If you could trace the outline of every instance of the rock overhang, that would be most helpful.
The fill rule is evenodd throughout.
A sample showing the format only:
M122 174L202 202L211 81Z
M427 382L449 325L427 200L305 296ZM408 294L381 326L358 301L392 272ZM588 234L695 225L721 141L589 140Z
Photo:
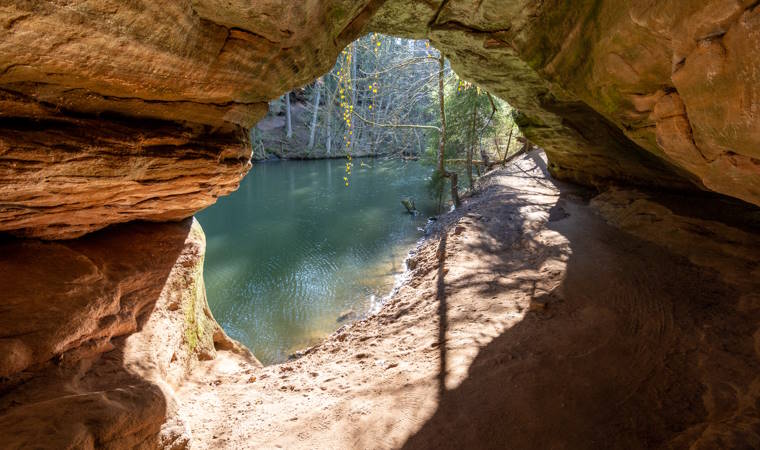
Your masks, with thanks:
M265 113L267 101L328 71L342 48L365 31L428 39L445 53L459 74L482 85L520 110L522 131L549 154L551 172L557 177L586 184L621 183L680 189L707 189L760 205L760 56L755 42L760 30L760 12L755 1L547 1L387 1L263 2L200 0L173 2L92 1L63 4L41 1L16 2L0 9L0 180L0 231L50 239L75 237L110 224L139 219L174 220L186 217L235 189L249 167L250 151L246 131Z

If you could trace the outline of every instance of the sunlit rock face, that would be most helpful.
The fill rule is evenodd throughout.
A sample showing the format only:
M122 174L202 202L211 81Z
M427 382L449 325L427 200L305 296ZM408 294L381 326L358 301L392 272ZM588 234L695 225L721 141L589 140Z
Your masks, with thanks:
M587 184L612 180L645 185L679 187L685 182L760 205L760 45L760 11L755 0L653 0L521 1L477 1L419 2L413 11L402 0L389 0L374 19L373 28L431 38L436 46L442 48L460 74L476 81L508 100L524 113L520 123L526 135L547 149L554 176Z
M357 0L88 0L58 1L0 1L0 232L50 240L76 238L113 224L141 219L157 222L184 219L235 189L251 165L247 131L265 113L267 101L328 71L343 46L369 30L432 40L463 77L478 82L520 109L517 121L529 138L546 149L554 176L592 185L612 182L681 189L707 189L760 205L760 10L757 0L451 0L447 1ZM242 351L220 331L206 307L202 281L203 237L190 221L170 224L125 224L62 243L11 239L0 242L0 419L4 445L23 448L39 444L41 432L54 448L184 447L191 441L183 419L176 414L172 389L199 359L211 358L218 347ZM636 233L651 235L658 225L623 222ZM629 208L633 201L617 201L621 208Z
M166 220L188 216L236 187L248 168L247 130L264 114L266 101L327 71L344 45L368 30L429 39L445 52L458 72L503 97L522 111L517 120L529 138L546 148L554 176L587 184L616 182L684 189L705 188L760 205L760 48L760 13L754 0L699 0L471 1L331 0L326 2L240 1L83 1L59 3L41 1L13 2L0 8L0 230L53 239L73 237L106 225L135 219Z
M182 219L213 203L217 197L233 191L251 166L247 132L266 112L268 100L295 86L304 84L331 67L340 49L359 33L373 11L360 2L335 0L330 2L170 1L91 1L65 2L29 1L0 3L0 230L23 236L55 239L76 237L110 224L139 219L158 221Z

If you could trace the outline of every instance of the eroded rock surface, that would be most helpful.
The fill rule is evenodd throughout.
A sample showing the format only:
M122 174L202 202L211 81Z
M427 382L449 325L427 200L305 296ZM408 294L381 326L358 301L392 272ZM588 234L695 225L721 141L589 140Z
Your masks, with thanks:
M486 205L499 220L464 219L443 242L457 251L448 262L435 259L448 254L429 243L414 279L378 317L349 327L298 362L258 373L256 360L224 336L207 311L201 277L203 238L191 223L123 225L64 243L5 239L0 247L0 441L5 446L182 448L194 439L211 447L219 430L231 449L278 439L286 446L314 448L313 442L392 447L454 446L494 435L518 446L613 444L707 448L758 447L758 297L757 232L726 224L730 209L705 220L632 190L610 191L590 206L606 220L593 216L578 193L562 198L562 189L550 181L514 173L512 190L496 186L500 200ZM612 182L681 189L704 188L760 205L760 11L757 0L516 0L350 1L138 0L0 1L0 232L49 239L74 238L112 224L140 219L158 221L183 219L234 189L251 164L246 131L264 114L266 101L327 71L345 44L369 29L432 40L462 75L485 86L521 110L518 122L529 138L546 149L553 176L592 185ZM178 403L175 388L198 361L212 358L219 349L232 350L195 373ZM213 392L208 385L228 383L231 388ZM451 309L441 308L439 291Z
M446 53L459 73L489 88L521 110L519 124L528 136L547 151L554 176L587 184L618 182L683 189L704 188L760 205L760 56L758 48L760 15L756 0L704 0L470 1L333 0L320 2L182 0L178 1L80 1L65 3L32 0L0 3L0 174L0 231L49 238L73 237L109 224L136 219L160 220L187 216L232 189L245 173L249 155L246 131L263 115L266 101L327 71L345 43L369 30L429 39ZM180 166L181 176L169 169L154 170L162 153ZM115 156L120 170L104 172L95 161Z
M0 244L0 283L5 290L0 305L0 440L3 448L156 448L180 448L191 440L190 432L176 406L174 389L200 360L214 359L218 348L236 352L254 368L258 364L249 352L227 337L208 311L202 274L205 239L198 223L191 218L180 223L123 225L63 243L8 239Z
M389 0L374 19L373 28L429 38L446 53L459 73L484 85L524 112L520 125L524 132L548 151L553 176L587 184L612 179L636 184L681 187L684 180L760 205L760 69L760 11L755 0L705 0L545 1L468 1L418 2L413 10L402 0Z
M174 220L188 217L236 188L247 171L251 154L246 131L267 111L266 101L297 85L304 84L331 67L340 49L358 34L369 17L365 2L337 0L322 4L297 2L139 1L132 2L95 0L70 2L0 1L0 230L24 236L54 239L75 237L111 224L139 219Z
M42 113L34 119L23 118L6 121L0 119L0 231L9 231L18 236L52 239L74 238L108 225L138 219L157 221L180 220L215 202L218 197L237 190L240 179L249 171L251 150L242 144L240 133L206 130L203 126L187 127L174 122L125 119L100 120L92 118L63 117L47 109L38 108Z

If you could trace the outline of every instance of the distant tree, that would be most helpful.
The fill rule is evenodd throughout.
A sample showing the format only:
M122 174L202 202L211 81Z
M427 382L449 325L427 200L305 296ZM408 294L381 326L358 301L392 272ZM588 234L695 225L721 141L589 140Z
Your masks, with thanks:
M292 137L292 128L291 111L290 92L285 94L286 116L286 136L289 141Z
M311 123L309 140L308 147L310 150L314 147L316 131L317 121L320 103L320 99L323 82L321 77L314 85L315 95L312 119Z
M273 107L284 103L287 141L279 142L281 147L292 146L307 149L310 156L346 155L345 182L349 183L354 155L396 155L404 157L423 157L437 168L430 185L442 185L434 190L441 199L443 184L451 184L451 199L458 204L458 180L466 175L469 187L473 187L476 177L496 162L506 161L520 138L514 123L509 105L475 85L458 78L441 54L431 47L428 41L408 40L372 33L355 41L341 52L333 69L311 85L287 94L282 102L274 103ZM292 117L290 93L302 107L292 111L310 111L309 117ZM293 139L293 127L308 127L308 132L296 133L297 139Z

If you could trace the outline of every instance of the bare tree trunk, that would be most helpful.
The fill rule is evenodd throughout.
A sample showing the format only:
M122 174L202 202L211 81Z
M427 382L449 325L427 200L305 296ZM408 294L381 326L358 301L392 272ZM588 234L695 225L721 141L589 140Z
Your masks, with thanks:
M456 172L448 172L447 176L450 180L451 190L451 196L453 200L455 208L460 205L460 200L458 194L458 176Z
M482 163L484 167L484 170L488 170L488 169L492 164L490 160L490 157L487 152L484 146L480 142L480 147L479 147L481 159Z
M514 129L514 125L510 130L510 131L507 144L502 162L504 165L506 161L508 156Z
M315 83L316 93L316 97L314 101L314 110L311 125L310 136L308 146L309 150L313 149L315 138L317 121L320 101L322 82L322 77Z
M451 185L451 196L454 203L455 207L459 207L460 202L458 194L458 178L456 172L447 172L444 165L446 137L446 126L445 105L444 92L445 58L442 52L439 51L439 61L438 92L441 123L439 142L438 163L438 171L443 176L449 178Z
M473 181L472 165L475 141L476 137L476 127L477 109L477 105L475 102L472 107L471 125L470 140L467 150L466 161L466 170L469 186L471 190L474 184Z
M351 125L350 130L353 134L349 134L350 138L350 152L353 152L355 146L356 136L354 132L356 129L353 116L356 106L356 98L357 100L356 91L357 85L356 81L357 73L357 62L356 41L354 41L351 46L351 117Z
M326 122L326 153L329 157L331 155L332 139L332 115L333 109L336 99L338 95L338 88L336 88L331 95L328 95L329 100L328 99L326 103L325 110L327 115ZM326 86L327 90L327 95L330 91L328 86Z
M444 75L445 61L443 53L439 51L439 63L438 86L439 110L441 122L439 141L437 168L441 175L446 175L444 164L446 137L446 120L445 111L444 88Z
M501 152L501 146L500 148L501 143L500 136L495 136L493 142L496 148L497 160L497 161L502 159Z
M326 123L326 131L327 135L326 140L326 153L328 156L331 155L332 135L331 125L332 115L332 104L328 104L326 107L326 112L327 116Z
M292 132L291 111L290 96L290 92L285 94L286 102L286 136L289 141L292 137Z
M492 122L494 116L497 111L497 107L491 94L486 91L486 94L489 100L492 110L488 120L481 131L479 136L477 138L481 160L483 164L483 172L487 171L491 166L490 158L483 144L483 135ZM478 175L481 176L481 170L479 165L478 168Z

